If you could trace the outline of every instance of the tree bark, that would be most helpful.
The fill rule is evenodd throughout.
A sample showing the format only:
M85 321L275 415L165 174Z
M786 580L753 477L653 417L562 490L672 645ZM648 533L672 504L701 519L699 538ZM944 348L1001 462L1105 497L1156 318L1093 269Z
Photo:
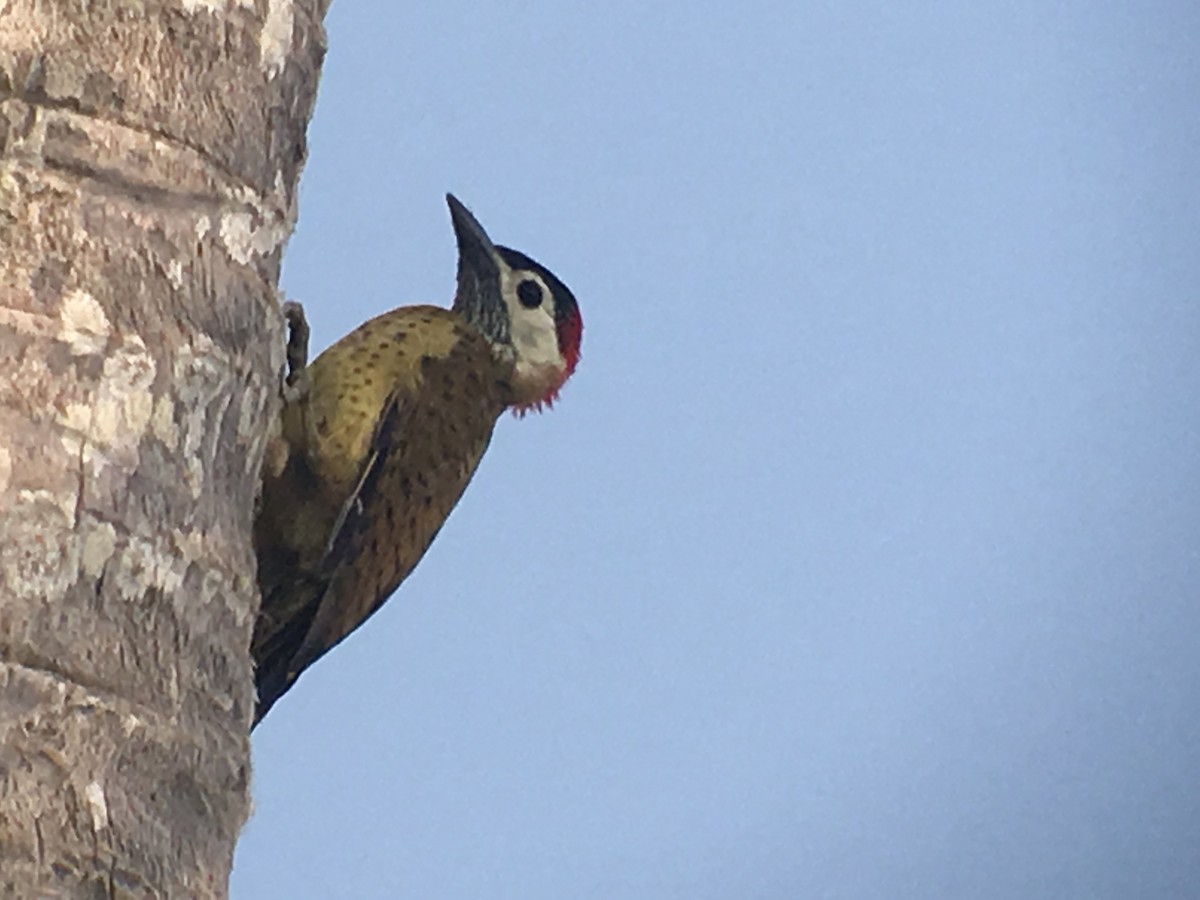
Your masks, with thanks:
M258 603L250 527L268 426L277 413L284 344L276 293L282 250L294 222L296 187L324 44L321 21L329 0L0 0L0 895L225 897L235 841L249 810L249 721L254 708L249 642Z

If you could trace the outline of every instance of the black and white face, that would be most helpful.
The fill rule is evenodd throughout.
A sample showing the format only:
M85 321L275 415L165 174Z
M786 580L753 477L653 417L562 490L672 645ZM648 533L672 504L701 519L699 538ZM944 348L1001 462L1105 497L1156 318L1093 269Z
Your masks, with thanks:
M459 247L459 280L455 309L484 332L495 345L508 347L514 360L514 406L519 413L551 404L578 362L583 323L573 294L553 273L520 252L493 244L480 224L459 201L447 195Z

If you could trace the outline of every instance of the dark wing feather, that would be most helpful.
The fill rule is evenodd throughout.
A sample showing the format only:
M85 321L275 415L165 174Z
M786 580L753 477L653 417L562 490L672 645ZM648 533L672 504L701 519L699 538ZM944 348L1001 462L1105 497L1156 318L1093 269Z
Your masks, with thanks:
M331 620L346 612L325 601L329 598L331 584L344 569L343 562L355 560L361 549L361 536L365 530L363 498L372 496L389 447L403 430L405 405L395 393L390 399L372 437L371 448L357 485L343 506L331 532L324 559L316 578L296 573L271 594L289 593L285 603L273 595L263 596L263 610L286 610L281 621L260 614L254 641L257 701L253 725L257 725L281 696L288 691L301 672L331 648L363 620L350 624L336 640L323 647L316 647L309 637L317 624L322 635L331 631ZM385 595L377 599L372 612L386 599Z
M404 431L408 407L394 394L380 420L372 442L372 450L356 488L343 508L331 535L326 557L330 562L330 578L310 625L292 657L291 667L297 675L336 645L374 613L393 591L394 585L374 596L360 595L343 599L339 586L355 569L353 561L365 558L379 506L395 502L380 485L381 476L386 472L394 449Z

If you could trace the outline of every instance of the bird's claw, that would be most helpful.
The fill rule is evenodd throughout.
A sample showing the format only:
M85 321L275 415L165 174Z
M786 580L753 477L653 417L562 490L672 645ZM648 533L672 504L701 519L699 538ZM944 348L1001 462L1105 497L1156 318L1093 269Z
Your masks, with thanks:
M283 390L284 397L287 402L293 402L302 398L307 391L307 360L310 331L302 304L296 301L286 301L282 306L282 312L288 326L288 334L286 348L287 372L284 379Z

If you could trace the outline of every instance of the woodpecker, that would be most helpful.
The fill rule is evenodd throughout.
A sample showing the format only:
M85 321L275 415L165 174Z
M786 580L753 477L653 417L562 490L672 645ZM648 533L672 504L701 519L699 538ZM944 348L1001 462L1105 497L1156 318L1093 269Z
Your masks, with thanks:
M289 385L274 447L268 454L255 530L262 604L252 641L257 693L255 726L306 669L369 618L417 565L469 483L502 413L510 408L519 416L551 406L579 361L583 325L577 302L563 282L524 254L495 244L460 200L446 195L458 248L457 290L452 309L426 305L398 308L367 321L305 366L307 327L297 304L284 309L293 327L289 350Z

